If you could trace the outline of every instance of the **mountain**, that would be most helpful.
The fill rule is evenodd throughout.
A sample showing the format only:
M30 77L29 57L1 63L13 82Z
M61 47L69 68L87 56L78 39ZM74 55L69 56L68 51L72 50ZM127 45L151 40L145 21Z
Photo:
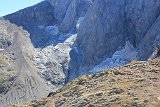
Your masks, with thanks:
M100 73L96 74L92 74L84 76L82 76L74 80L70 83L65 86L61 89L56 92L51 94L50 97L43 99L39 101L34 101L30 103L22 105L14 105L17 107L36 107L34 106L43 107L49 106L52 107L105 107L159 107L160 105L160 81L159 83L160 77L159 78L160 71L159 73L160 67L160 59L153 59L155 60L136 62L135 61L128 64L123 67L115 68L108 69Z
M7 50L12 48L20 59L15 64L10 62L6 66L11 68L15 73L7 74L7 68L2 69L6 76L7 80L18 78L16 72L23 72L25 74L21 77L23 82L26 75L28 79L31 75L36 75L34 80L36 81L35 85L43 95L37 94L35 96L27 95L26 101L42 97L46 97L48 92L54 92L73 80L74 79L82 75L97 73L112 67L120 67L125 65L134 60L145 61L149 59L160 44L160 31L159 27L160 23L160 0L96 0L45 0L35 5L24 9L23 9L11 14L4 16L3 22L7 22L11 26L13 22L16 26L13 29L5 31L7 35L14 31L14 29L21 29L21 32L28 32L27 40L25 42L25 35L17 36L17 33L10 37L15 38L16 45L12 46L11 40L3 39L0 43L2 51L7 51L6 54L11 52ZM7 101L7 103L12 104L19 102L10 93L12 82L2 81L2 91L4 91L4 84L7 84L8 92L2 92L2 97L9 96L12 100ZM24 92L27 93L32 90L34 94L36 90L33 90L29 88L25 88ZM14 70L17 66L21 67L17 70ZM24 82L25 85L28 86L28 82ZM3 56L1 59L4 64ZM15 51L12 47L16 47ZM12 56L4 56L8 58ZM8 20L12 23L10 23L5 20ZM43 84L41 86L36 84ZM0 101L4 103L6 101ZM2 38L4 38L3 34Z
M34 6L24 9L12 14L3 17L14 23L25 28L31 35L31 40L33 44L36 48L45 48L51 45L57 45L58 41L59 35L74 34L78 35L76 40L74 43L69 56L70 57L69 64L67 62L67 69L65 69L66 80L69 81L80 75L89 74L86 71L92 70L96 65L100 64L107 58L111 58L115 52L124 49L124 48L128 41L137 51L137 56L135 60L147 60L153 52L158 44L160 43L158 25L159 27L159 16L160 2L157 0L134 0L136 1L128 0L90 0L46 0ZM134 59L132 58L122 59L122 61L129 62Z

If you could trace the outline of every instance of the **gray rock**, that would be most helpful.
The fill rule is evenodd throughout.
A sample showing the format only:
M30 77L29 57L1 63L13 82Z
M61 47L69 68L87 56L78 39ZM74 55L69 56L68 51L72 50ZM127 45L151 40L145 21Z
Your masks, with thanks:
M147 60L152 54L156 49L157 46L160 45L160 41L159 36L160 38L159 34L160 36L160 28L159 30L160 22L160 15L155 22L154 22L149 30L146 34L144 38L139 46L139 52L138 56L139 60Z
M160 13L160 1L158 0L126 0L126 5L125 10L126 14L125 18L126 28L126 32L127 36L132 44L137 48L142 41L142 40L145 36L148 31L151 27L159 15Z
M155 39L158 34L159 24L157 17L159 16L160 5L160 1L158 0L102 0L96 0L86 14L83 21L82 22L79 27L77 40L75 44L76 48L77 47L76 51L72 50L71 53L73 60L73 62L71 59L70 68L70 74L74 74L78 75L82 74L86 74L86 70L87 71L104 60L104 58L110 57L114 54L113 53L120 49L122 47L123 47L126 40L129 40L130 42L134 47L139 49L139 53L138 56L140 60L146 60L151 55L155 48ZM74 53L78 52L78 54Z
M103 0L96 0L93 4L93 5L88 11L84 19L80 25L79 28L77 40L75 46L78 47L78 51L79 51L82 57L82 61L76 61L77 62L79 63L75 64L75 57L76 56L72 56L74 61L73 64L71 60L71 71L71 72L75 72L78 70L72 70L72 69L76 68L75 66L79 65L80 71L79 73L82 74L83 71L86 71L102 61L105 57L109 57L120 47L125 45L125 31L124 18L125 14L124 10L125 2L124 0L118 0L120 1L114 0L107 0L109 1Z
M59 23L62 22L63 18L64 19L67 9L69 5L72 0L47 0L45 1L49 1L54 8L54 11L55 17L58 21Z
M61 24L60 25L60 30L63 32L68 32L73 30L74 31L76 27L77 22L80 17L84 17L88 9L92 4L92 0L72 0L68 7L66 11L66 14Z

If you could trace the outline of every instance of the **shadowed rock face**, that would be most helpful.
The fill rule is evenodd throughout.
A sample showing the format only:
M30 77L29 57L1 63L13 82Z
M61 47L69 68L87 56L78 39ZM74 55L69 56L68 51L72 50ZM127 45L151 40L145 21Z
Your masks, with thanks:
M73 31L74 33L76 26L77 22L80 17L84 17L86 12L87 12L88 8L90 7L92 3L91 0L72 0L69 5L66 11L66 14L61 24L60 25L60 29L62 32L66 32Z
M130 40L129 41L134 47L138 49L138 54L137 56L139 60L147 60L155 49L156 45L160 43L158 38L159 32L159 17L158 19L160 12L160 1L158 0L102 0L95 0L95 1L92 6L88 11L86 14L84 19L80 25L80 27L78 31L78 36L75 45L77 47L76 50L72 50L71 54L73 58L73 62L71 59L71 74L78 69L80 74L86 73L86 69L89 69L96 65L102 61L107 57L111 57L115 51L119 50L120 48L124 46L126 40ZM80 58L76 56L81 56L81 58ZM78 52L77 54L77 50L78 48ZM74 60L76 59L77 61Z
M95 0L46 0L48 1L52 4L55 9L55 11L54 11L56 19L58 19L60 25L59 29L60 27L61 32L65 32L66 33L72 31L70 32L75 32L75 28L77 21L80 17L84 17L85 15L85 14L90 7L94 1Z
M81 23L80 28L78 32L79 37L78 35L77 42L78 46L84 53L84 59L82 63L85 63L85 66L91 66L97 64L98 61L99 63L101 58L102 59L105 57L111 56L119 47L124 45L125 41L125 35L124 16L125 14L124 13L125 1L123 0L118 0L120 1L114 0L100 0L102 1L96 0L98 1L95 1L92 7L88 12L85 17L84 21Z
M126 10L125 8L126 16L126 30L127 36L131 42L137 48L142 41L142 40L146 35L148 31L152 26L155 22L160 14L160 1L158 0L130 0L126 0Z
M69 5L72 0L45 0L47 1L51 3L51 4L55 9L55 15L56 19L60 22L62 22L62 21L65 16L67 9Z

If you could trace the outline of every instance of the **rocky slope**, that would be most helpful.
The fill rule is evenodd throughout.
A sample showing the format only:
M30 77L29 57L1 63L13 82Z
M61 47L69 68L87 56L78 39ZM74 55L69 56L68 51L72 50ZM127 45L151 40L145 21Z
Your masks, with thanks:
M1 107L6 106L9 104L12 104L25 102L44 97L46 97L51 90L49 86L46 83L38 74L38 68L37 70L35 66L33 66L32 60L34 53L34 49L30 41L28 32L23 30L22 28L18 27L15 25L10 23L10 22L3 19L0 19L0 48L1 46L0 55L0 69L1 73L0 78L0 83L1 89L0 87L1 92L1 96L0 103Z
M129 64L124 66L124 67L108 69L100 73L83 76L80 77L74 80L61 89L56 92L51 94L52 96L47 98L40 101L34 101L29 104L23 105L16 105L16 107L24 107L22 106L29 107L33 107L37 106L46 107L96 107L159 107L160 105L160 76L159 78L160 72L160 59L158 58L153 60L152 60L145 62L146 61L136 62L132 62Z

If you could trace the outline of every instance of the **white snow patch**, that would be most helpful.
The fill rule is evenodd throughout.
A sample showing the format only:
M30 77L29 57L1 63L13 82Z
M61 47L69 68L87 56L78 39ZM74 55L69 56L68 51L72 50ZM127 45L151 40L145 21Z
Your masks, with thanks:
M80 17L77 22L76 27L78 30L81 23L84 19L84 17Z
M3 51L5 49L1 49L0 47L0 51Z
M93 73L105 70L105 69L113 67L117 67L122 66L128 63L133 60L137 60L136 56L137 54L137 52L135 48L131 45L129 41L127 41L125 46L124 49L121 50L114 53L112 57L113 58L106 58L103 62L98 65L97 65L91 70L89 71Z
M41 25L37 27L40 29L44 29L46 27L42 25Z

